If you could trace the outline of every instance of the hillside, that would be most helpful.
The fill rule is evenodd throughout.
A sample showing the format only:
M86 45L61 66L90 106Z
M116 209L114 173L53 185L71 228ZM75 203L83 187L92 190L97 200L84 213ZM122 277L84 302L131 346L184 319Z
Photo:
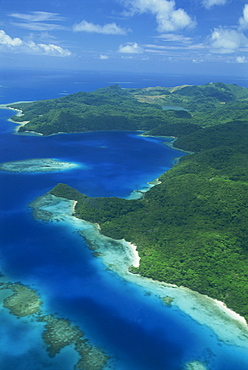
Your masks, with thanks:
M131 268L132 272L161 281L184 286L225 302L227 306L248 319L248 196L248 89L232 85L217 83L201 86L184 86L173 88L121 89L116 85L90 93L79 93L53 100L17 105L23 112L22 121L31 120L24 126L20 127L20 132L32 130L46 134L61 132L80 132L98 130L142 130L151 135L176 136L175 147L195 153L183 157L180 162L160 178L161 184L153 187L139 200L127 200L116 198L90 198L64 184L59 184L50 192L54 195L76 200L75 216L93 222L100 224L102 233L116 239L124 239L136 244L141 259L139 268ZM186 110L163 110L160 106L175 105Z
M131 271L153 279L187 287L222 301L248 320L248 273L247 269L248 261L248 148L246 144L248 135L248 121L246 127L246 134L241 141L239 135L234 136L231 145L224 125L220 126L223 130L223 140L218 146L215 142L207 148L200 149L202 141L195 139L194 145L199 147L199 152L182 158L180 163L160 177L161 184L152 188L139 200L127 200L115 198L90 198L63 184L59 184L52 190L52 194L79 201L75 209L75 216L100 225L102 233L115 239L125 239L137 245L138 252L141 259L139 268L132 268ZM215 132L214 128L206 131L206 142L211 144L211 138Z
M60 98L27 103L11 104L10 107L23 110L23 115L19 117L12 117L17 123L28 122L19 128L19 133L31 131L47 135L56 133L83 132L105 130L139 130L146 131L152 135L166 135L179 136L185 132L192 133L200 128L227 122L234 120L245 121L248 114L248 89L243 88L236 85L225 85L221 83L217 83L200 86L185 86L174 88L165 88L161 87L142 89L121 89L117 84L90 92L80 92ZM180 106L186 110L162 109L165 105L174 106Z

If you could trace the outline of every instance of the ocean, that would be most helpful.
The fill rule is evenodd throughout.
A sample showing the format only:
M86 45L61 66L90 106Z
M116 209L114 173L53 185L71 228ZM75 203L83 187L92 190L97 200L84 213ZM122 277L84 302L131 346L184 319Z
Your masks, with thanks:
M75 169L60 172L31 174L0 172L0 271L3 275L0 282L17 282L28 286L38 292L43 302L42 308L43 314L52 314L67 320L81 329L91 344L100 347L110 358L104 370L184 370L186 363L197 362L195 369L224 370L247 369L248 355L243 347L226 343L211 328L196 321L175 305L166 306L156 294L149 293L140 285L127 280L105 266L103 259L94 256L84 238L79 235L72 224L64 222L45 222L34 219L29 203L43 195L58 183L66 183L89 196L119 197L126 198L136 189L149 190L149 183L173 166L175 158L186 154L163 145L165 138L143 137L135 132L97 132L81 134L54 135L50 137L13 135L16 125L8 121L13 112L1 108L0 113L0 162L4 162L35 158L50 158L79 164ZM117 82L121 87L172 86L183 84L199 84L211 82L209 78L202 76L195 77L148 75L135 75L83 72L11 71L0 72L0 105L16 101L25 101L55 98L79 91L91 91ZM48 368L52 370L72 370L79 359L73 346L67 346L54 357L48 355L42 336L44 325L31 317L17 318L1 305L7 293L0 290L1 314L0 337L0 370L40 370ZM247 80L232 81L248 87Z
M186 84L193 85L200 85L212 82L235 83L244 87L248 87L248 76L235 77L235 81L232 77L197 75L189 75L181 73L169 75L163 74L154 74L150 73L146 74L117 72L85 71L36 70L10 69L10 70L0 70L0 104L9 103L12 101L31 100L36 100L56 98L69 94L84 91L90 92L96 89L105 87L112 84L118 84L123 88L141 88L153 86L159 86L172 87Z

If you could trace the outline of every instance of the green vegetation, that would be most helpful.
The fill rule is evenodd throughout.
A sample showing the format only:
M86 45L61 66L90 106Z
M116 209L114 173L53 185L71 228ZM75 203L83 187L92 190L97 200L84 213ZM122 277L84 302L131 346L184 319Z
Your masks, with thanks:
M19 132L33 131L47 135L62 132L66 133L73 132L83 132L105 130L139 130L146 131L152 135L169 135L178 136L197 131L201 127L206 127L235 120L245 121L248 114L248 93L247 89L234 85L225 85L221 83L215 83L202 86L185 86L174 88L164 88L160 87L143 89L122 89L117 85L110 86L105 88L96 90L90 93L81 92L56 99L39 101L32 103L20 103L9 106L23 110L23 115L11 117L17 122L21 122L30 121L19 128ZM188 111L163 110L162 105L174 105L181 106Z
M211 83L201 86L180 86L173 88L166 88L160 87L140 89L134 89L130 91L137 99L138 101L159 104L163 106L180 106L188 110L191 116L190 123L198 125L202 127L208 127L214 125L228 122L234 120L242 120L246 121L248 110L248 89L239 86L235 84L224 84L219 82L217 83Z
M141 200L126 200L115 198L89 198L81 194L65 185L60 184L52 190L52 194L78 200L75 211L77 217L100 224L102 233L116 239L125 239L137 245L141 261L139 268L131 268L132 272L158 280L187 287L225 302L227 306L244 316L248 321L248 303L247 299L248 281L248 273L247 269L248 259L248 200L247 196L248 188L248 153L243 154L223 146L198 153L191 156L184 157L179 164L161 176L161 184L150 189Z
M64 184L59 184L50 192L54 195L76 200L75 215L80 218L100 224L102 233L116 239L125 239L137 245L141 259L139 268L131 268L132 272L161 281L184 286L225 302L229 308L233 309L248 320L248 269L248 120L248 90L234 85L226 85L218 83L201 86L185 86L174 88L155 88L122 90L117 86L98 90L92 93L80 93L46 102L40 102L19 106L23 111L22 121L30 117L30 123L21 130L36 129L43 133L119 129L142 130L151 135L177 136L174 146L195 153L183 157L177 165L160 177L161 184L151 188L140 200L127 200L116 198L90 198ZM173 105L185 107L186 111L161 110L161 105ZM50 114L51 119L48 125L46 120Z
M10 106L23 110L23 115L19 117L12 117L15 121L20 123L26 121L30 121L19 128L19 132L32 131L48 135L60 132L68 133L71 132L85 132L103 130L147 130L164 120L164 114L161 106L144 103L140 103L129 92L122 90L117 84L109 87L97 90L91 93L80 92L72 95L56 99L31 103L21 103Z

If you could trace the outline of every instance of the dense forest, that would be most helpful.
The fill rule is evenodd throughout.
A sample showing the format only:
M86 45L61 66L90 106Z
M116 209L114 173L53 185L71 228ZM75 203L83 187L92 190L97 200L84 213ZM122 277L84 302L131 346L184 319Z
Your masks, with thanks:
M233 85L218 83L202 86L183 86L175 88L165 88L161 87L123 90L116 86L98 90L92 93L79 93L59 99L28 104L18 104L24 115L19 120L31 120L28 124L20 128L21 131L33 130L47 134L59 132L123 129L143 130L145 134L171 136L177 137L173 146L193 153L181 158L180 162L160 177L160 185L152 187L140 200L128 200L116 198L90 198L65 184L59 184L51 190L52 194L78 201L75 208L75 216L93 222L100 224L102 233L116 239L124 238L136 245L141 259L139 268L130 267L131 272L158 280L187 287L225 302L229 307L248 319L248 195L248 89ZM170 105L181 106L184 110L165 109ZM64 131L66 123L68 131Z
M121 89L117 84L90 92L80 92L57 99L45 100L29 103L12 104L11 107L22 110L23 115L11 117L18 123L29 122L20 126L19 133L30 131L48 135L60 132L84 132L104 130L140 130L145 131L152 135L169 135L176 136L192 133L204 127L228 122L232 120L246 121L248 113L248 89L233 85L227 85L220 83L212 83L202 86L183 86L175 88L164 88L160 87L141 89ZM182 110L164 109L164 106L181 106Z

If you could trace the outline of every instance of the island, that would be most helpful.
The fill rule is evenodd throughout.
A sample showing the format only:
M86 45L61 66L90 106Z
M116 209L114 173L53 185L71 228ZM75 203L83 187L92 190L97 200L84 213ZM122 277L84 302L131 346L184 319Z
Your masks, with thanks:
M125 240L136 246L140 260L139 266L130 268L130 272L159 281L185 287L223 302L230 308L248 320L248 281L247 276L248 254L248 197L248 89L235 85L218 82L201 86L155 87L140 89L123 89L115 85L89 93L81 92L61 98L31 103L10 104L10 108L22 110L22 116L12 117L17 123L28 122L20 126L19 133L35 132L44 135L74 132L85 132L101 130L132 130L141 131L142 135L165 136L174 137L172 145L177 149L192 153L181 158L177 164L159 178L158 185L154 186L139 199L128 200L116 198L90 198L65 184L59 184L50 192L54 196L69 199L76 202L74 214L77 218L98 224L102 234L116 240Z

